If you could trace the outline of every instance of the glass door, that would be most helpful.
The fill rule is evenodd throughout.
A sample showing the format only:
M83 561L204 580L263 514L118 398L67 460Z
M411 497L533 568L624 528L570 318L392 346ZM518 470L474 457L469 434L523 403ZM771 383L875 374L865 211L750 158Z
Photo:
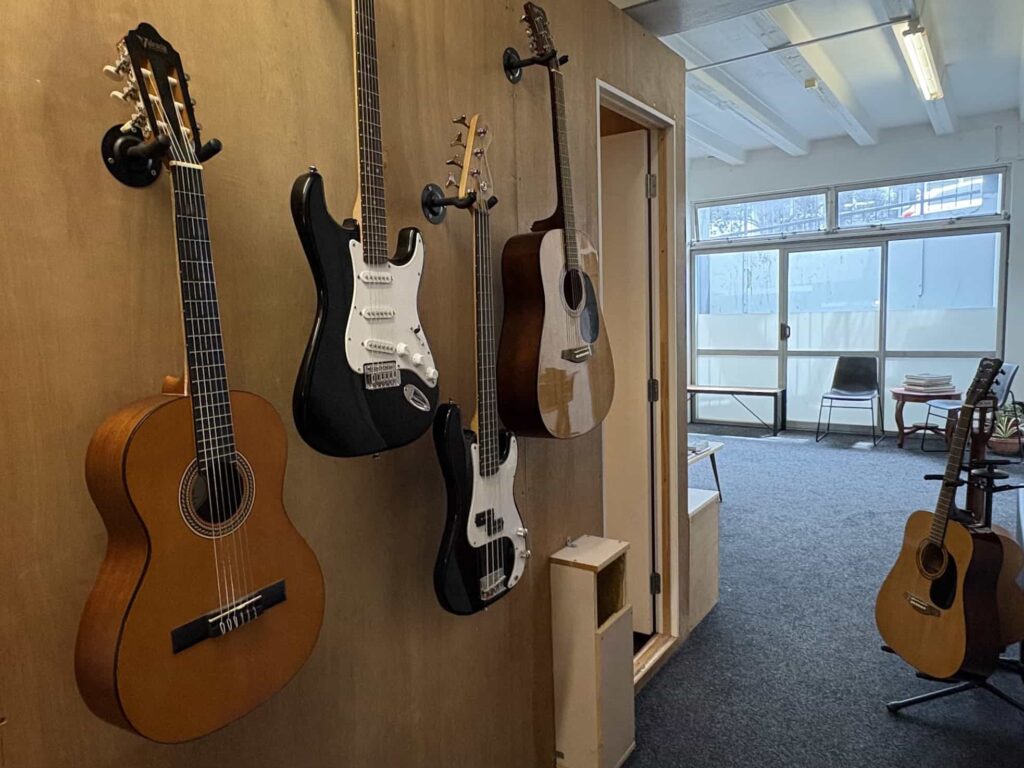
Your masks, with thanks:
M862 355L880 360L881 336L882 244L785 252L786 309L784 322L789 326L785 357L789 423L816 423L822 394L829 389L837 360L840 355ZM870 411L835 409L832 424L870 426Z
M733 386L778 387L780 375L780 249L695 253L692 305L694 310L693 380L695 384ZM769 425L772 421L772 404L767 398L746 398L743 405L729 395L696 395L692 402L692 416L695 420L758 424L757 419L745 409L744 404Z

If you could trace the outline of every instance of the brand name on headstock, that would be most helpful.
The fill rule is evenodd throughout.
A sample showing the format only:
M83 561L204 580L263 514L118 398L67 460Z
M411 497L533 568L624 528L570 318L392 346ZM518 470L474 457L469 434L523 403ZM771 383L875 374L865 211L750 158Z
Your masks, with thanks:
M136 35L143 48L164 54L168 54L168 47L161 43L149 39L140 35Z

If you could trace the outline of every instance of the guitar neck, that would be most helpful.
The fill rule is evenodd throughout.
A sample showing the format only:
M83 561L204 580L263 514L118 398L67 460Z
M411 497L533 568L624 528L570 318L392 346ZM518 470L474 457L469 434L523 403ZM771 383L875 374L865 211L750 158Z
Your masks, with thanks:
M361 237L365 262L373 264L384 264L388 259L388 247L381 133L377 49L374 0L353 0L354 62L360 185Z
M477 374L478 415L477 424L481 476L488 476L496 473L500 465L500 457L496 395L496 358L491 245L490 230L490 213L474 210L475 253Z
M201 165L173 161L171 167L182 307L188 378L188 392L191 397L197 458L204 467L223 458L234 459L235 442L221 329L218 300L211 249Z
M567 268L579 268L579 257L575 234L576 227L573 200L573 192L564 88L564 78L556 62L549 67L549 75L555 156L558 210L556 217L561 218L562 227L566 233L564 255Z
M944 475L942 488L939 495L929 537L931 541L937 545L942 546L948 525L949 518L955 499L958 481L965 451L965 447L973 419L974 405L965 403L960 409L954 433L951 440L947 463Z

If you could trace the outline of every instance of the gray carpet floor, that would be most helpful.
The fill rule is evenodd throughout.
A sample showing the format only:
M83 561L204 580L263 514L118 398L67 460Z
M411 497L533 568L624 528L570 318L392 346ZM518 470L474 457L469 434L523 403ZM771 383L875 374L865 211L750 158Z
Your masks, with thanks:
M726 445L718 457L725 501L721 509L720 603L637 697L637 748L627 768L760 766L771 767L875 766L1024 767L1024 716L986 693L974 691L890 715L884 702L933 690L938 685L918 679L898 657L882 653L874 621L874 598L896 556L907 514L918 508L933 509L939 484L922 480L923 474L943 471L944 455L897 449L891 437L877 447L854 437L834 436L817 445L810 434L791 432L765 439L736 428L718 431ZM1011 527L1016 508L1016 492L997 495L995 522ZM691 487L714 488L708 461L691 468ZM993 681L1024 699L1021 677L998 672Z

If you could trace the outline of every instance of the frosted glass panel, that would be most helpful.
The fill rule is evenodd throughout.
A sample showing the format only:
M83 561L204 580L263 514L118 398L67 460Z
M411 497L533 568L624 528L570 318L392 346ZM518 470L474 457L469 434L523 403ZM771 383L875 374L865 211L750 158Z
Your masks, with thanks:
M999 263L1002 248L1000 232L891 241L889 248L889 270L887 288L887 348L896 351L993 351L997 348Z
M760 387L778 387L778 362L775 356L750 356L700 355L697 359L695 384ZM696 395L695 400L697 418L740 423L758 424L757 420L730 395ZM772 402L769 397L743 398L743 402L767 424L772 424Z
M764 350L777 348L779 331L778 299L779 253L773 250L698 255L694 259L694 271L697 349L749 349Z
M836 357L801 357L789 358L787 364L787 406L788 420L792 422L799 421L816 424L822 395L830 389L837 361ZM859 425L870 428L871 416L867 402L850 404L866 408L862 411L834 407L832 413L832 426ZM823 426L828 420L828 411L826 407L822 420ZM878 406L876 402L876 415Z
M789 344L791 350L812 351L819 350L870 351L878 349L881 247L866 247L790 253L789 261L789 323L792 329Z
M885 390L884 395L887 399L886 414L886 429L895 431L894 410L895 404L891 399L890 389L902 385L905 375L909 373L928 373L951 374L955 386L962 392L969 386L977 370L980 359L980 358L891 358L887 360L885 375ZM906 425L923 422L926 414L926 405L909 403L905 406L904 421Z

